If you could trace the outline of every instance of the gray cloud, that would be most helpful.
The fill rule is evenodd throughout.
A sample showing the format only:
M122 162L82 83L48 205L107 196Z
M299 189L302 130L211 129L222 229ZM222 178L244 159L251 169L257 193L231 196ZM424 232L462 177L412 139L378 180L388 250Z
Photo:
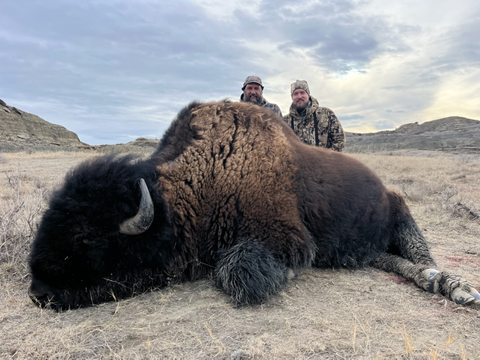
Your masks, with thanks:
M241 84L247 75L255 74L265 78L284 76L286 87L298 73L288 65L297 58L316 66L315 71L334 78L354 73L369 77L375 61L387 55L395 59L410 58L423 50L413 39L427 32L422 24L411 26L398 17L394 20L379 13L361 11L370 1L310 1L300 2L265 0L258 3L258 9L253 13L241 3L231 15L215 16L193 0L182 0L170 3L151 0L87 0L75 3L58 0L41 1L6 1L0 14L0 97L10 104L64 126L80 135L81 140L92 144L126 142L137 136L160 137L177 111L193 99L208 100L239 96ZM432 104L435 89L445 76L468 67L479 68L480 56L477 35L480 31L474 12L460 24L452 25L433 35L427 56L414 58L401 75L394 77L387 72L381 86L369 88L379 94L341 94L329 101L342 105L346 98L353 102L362 97L360 104L344 104L350 113L336 113L348 127L370 121L380 128L399 120L402 110L407 114ZM267 97L286 98L282 109L286 111L290 101L288 90L278 86L268 88ZM376 100L386 94L392 94L383 104ZM270 50L262 50L257 44L271 44ZM279 58L274 66L269 62L273 58ZM384 123L382 116L393 117ZM380 119L372 120L375 113Z
M149 2L122 7L118 4L87 2L77 4L58 1L48 1L25 9L12 3L0 17L1 26L6 30L0 31L0 47L9 51L0 56L3 65L1 91L7 99L26 104L25 111L39 112L28 107L28 98L37 108L39 101L45 101L43 117L53 122L60 121L84 138L82 132L101 133L97 129L111 122L108 133L114 139L119 135L111 131L116 126L125 125L136 116L147 116L151 121L152 113L138 112L138 108L149 107L156 110L158 122L168 123L171 118L165 119L193 99L222 98L231 88L231 83L238 80L234 70L243 61L238 54L238 43L219 40L219 33L229 36L227 31L210 22L205 22L205 15L199 7L188 2L165 3L160 6L151 6ZM155 132L154 126L159 125L148 121L150 128L141 130L159 136L165 129L165 125ZM9 19L23 18L22 26ZM80 123L89 123L90 127L80 126ZM97 138L102 141L109 141L107 137ZM129 108L137 109L134 115ZM40 18L44 26L38 26ZM22 69L14 72L8 69ZM97 141L93 135L91 141Z
M260 33L267 33L275 41L279 42L278 49L285 55L296 55L295 49L307 50L309 55L322 67L334 73L345 73L353 70L364 71L372 60L383 52L405 51L407 48L395 34L396 29L389 26L379 17L362 17L356 13L359 3L355 1L321 2L314 1L302 6L293 7L291 2L265 2L256 27L253 23L254 19L242 18L241 22L246 27L255 29ZM239 12L239 17L243 14ZM388 40L387 44L383 43Z

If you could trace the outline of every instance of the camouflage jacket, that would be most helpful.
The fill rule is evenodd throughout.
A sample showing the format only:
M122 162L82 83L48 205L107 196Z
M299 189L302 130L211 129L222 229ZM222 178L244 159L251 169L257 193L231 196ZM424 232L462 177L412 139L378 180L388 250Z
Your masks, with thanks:
M267 108L274 112L276 114L281 117L283 117L283 116L280 109L277 104L270 103L264 98L262 96L262 101L260 105L262 107ZM240 100L241 102L245 102L244 99L244 94L242 93Z
M332 110L324 107L320 107L317 100L310 96L311 100L311 105L307 108L303 118L297 111L292 103L289 114L283 117L284 122L288 124L301 139L304 143L329 148L336 151L341 152L345 145L345 135L342 127L338 119ZM317 130L317 137L315 137L315 127ZM317 125L314 124L316 119Z

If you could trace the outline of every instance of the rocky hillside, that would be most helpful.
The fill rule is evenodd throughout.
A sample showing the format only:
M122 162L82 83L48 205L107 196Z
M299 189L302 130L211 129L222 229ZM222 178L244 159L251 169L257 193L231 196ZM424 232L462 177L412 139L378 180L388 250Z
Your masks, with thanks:
M92 146L91 148L99 152L106 153L119 153L117 152L126 153L132 153L151 154L155 150L158 145L159 141L158 139L149 139L141 137L133 141L127 143L111 145L104 145Z
M374 133L346 133L347 140L346 151L351 153L358 152L373 152L412 149L457 152L480 153L480 121L461 117L454 116L431 121L420 124L416 122L403 125L392 131L382 131Z
M139 138L134 141L125 144L105 145L100 145L94 146L81 142L76 134L62 126L54 124L44 120L36 115L25 112L15 107L7 105L4 101L0 99L0 152L37 151L68 151L89 150L101 153L124 152L133 153L148 154L154 151L158 143L158 139L153 139Z
M21 150L33 147L37 148L46 147L88 148L90 145L81 142L76 134L62 126L50 123L35 115L20 110L15 107L7 105L4 101L0 99L0 148L14 150L16 149Z
M346 133L347 141L345 153L391 151L408 149L438 151L480 153L480 121L459 117L448 117L419 124L416 122L403 125L392 131L382 131L374 133ZM103 152L125 152L148 153L153 152L158 143L158 139L150 139L140 138L125 144L91 146L80 141L76 134L59 125L50 123L37 116L8 105L0 98L0 151L6 152L17 151L25 151L76 150L82 149Z

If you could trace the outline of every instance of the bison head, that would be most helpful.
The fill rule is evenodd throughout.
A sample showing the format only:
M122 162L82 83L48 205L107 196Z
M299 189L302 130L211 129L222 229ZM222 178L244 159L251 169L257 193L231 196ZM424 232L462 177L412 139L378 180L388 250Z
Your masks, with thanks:
M53 194L48 208L44 215L32 247L30 262L32 281L29 292L32 300L42 307L51 307L57 309L74 308L100 302L134 295L154 286L166 285L165 262L171 249L169 227L161 197L155 192L147 189L153 189L156 178L155 165L149 160L136 161L130 156L124 157L106 156L82 164L68 174L62 187Z

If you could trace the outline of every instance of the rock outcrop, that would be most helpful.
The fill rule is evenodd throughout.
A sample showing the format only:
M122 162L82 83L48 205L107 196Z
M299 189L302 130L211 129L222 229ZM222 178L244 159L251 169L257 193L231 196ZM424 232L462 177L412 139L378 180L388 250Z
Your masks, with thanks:
M12 143L26 145L30 144L35 145L40 145L63 146L79 148L87 147L90 145L81 142L76 134L62 126L50 123L36 115L25 112L14 107L7 105L4 101L0 99L0 141Z
M392 131L382 131L374 133L356 133L346 132L347 139L345 152L373 152L411 149L437 151L480 153L480 121L461 117L453 116L418 124L418 122L405 124Z
M426 122L421 124L417 122L404 124L392 131L382 131L374 133L358 133L346 132L347 141L345 151L350 153L361 152L375 152L411 149L420 150L480 153L480 121L461 117L454 116ZM156 148L159 140L155 139L138 138L134 141L124 144L91 146L80 141L76 134L62 126L50 123L36 115L25 112L7 104L0 98L0 151L40 151L63 150L90 150L104 153L113 152L127 152L150 153Z

